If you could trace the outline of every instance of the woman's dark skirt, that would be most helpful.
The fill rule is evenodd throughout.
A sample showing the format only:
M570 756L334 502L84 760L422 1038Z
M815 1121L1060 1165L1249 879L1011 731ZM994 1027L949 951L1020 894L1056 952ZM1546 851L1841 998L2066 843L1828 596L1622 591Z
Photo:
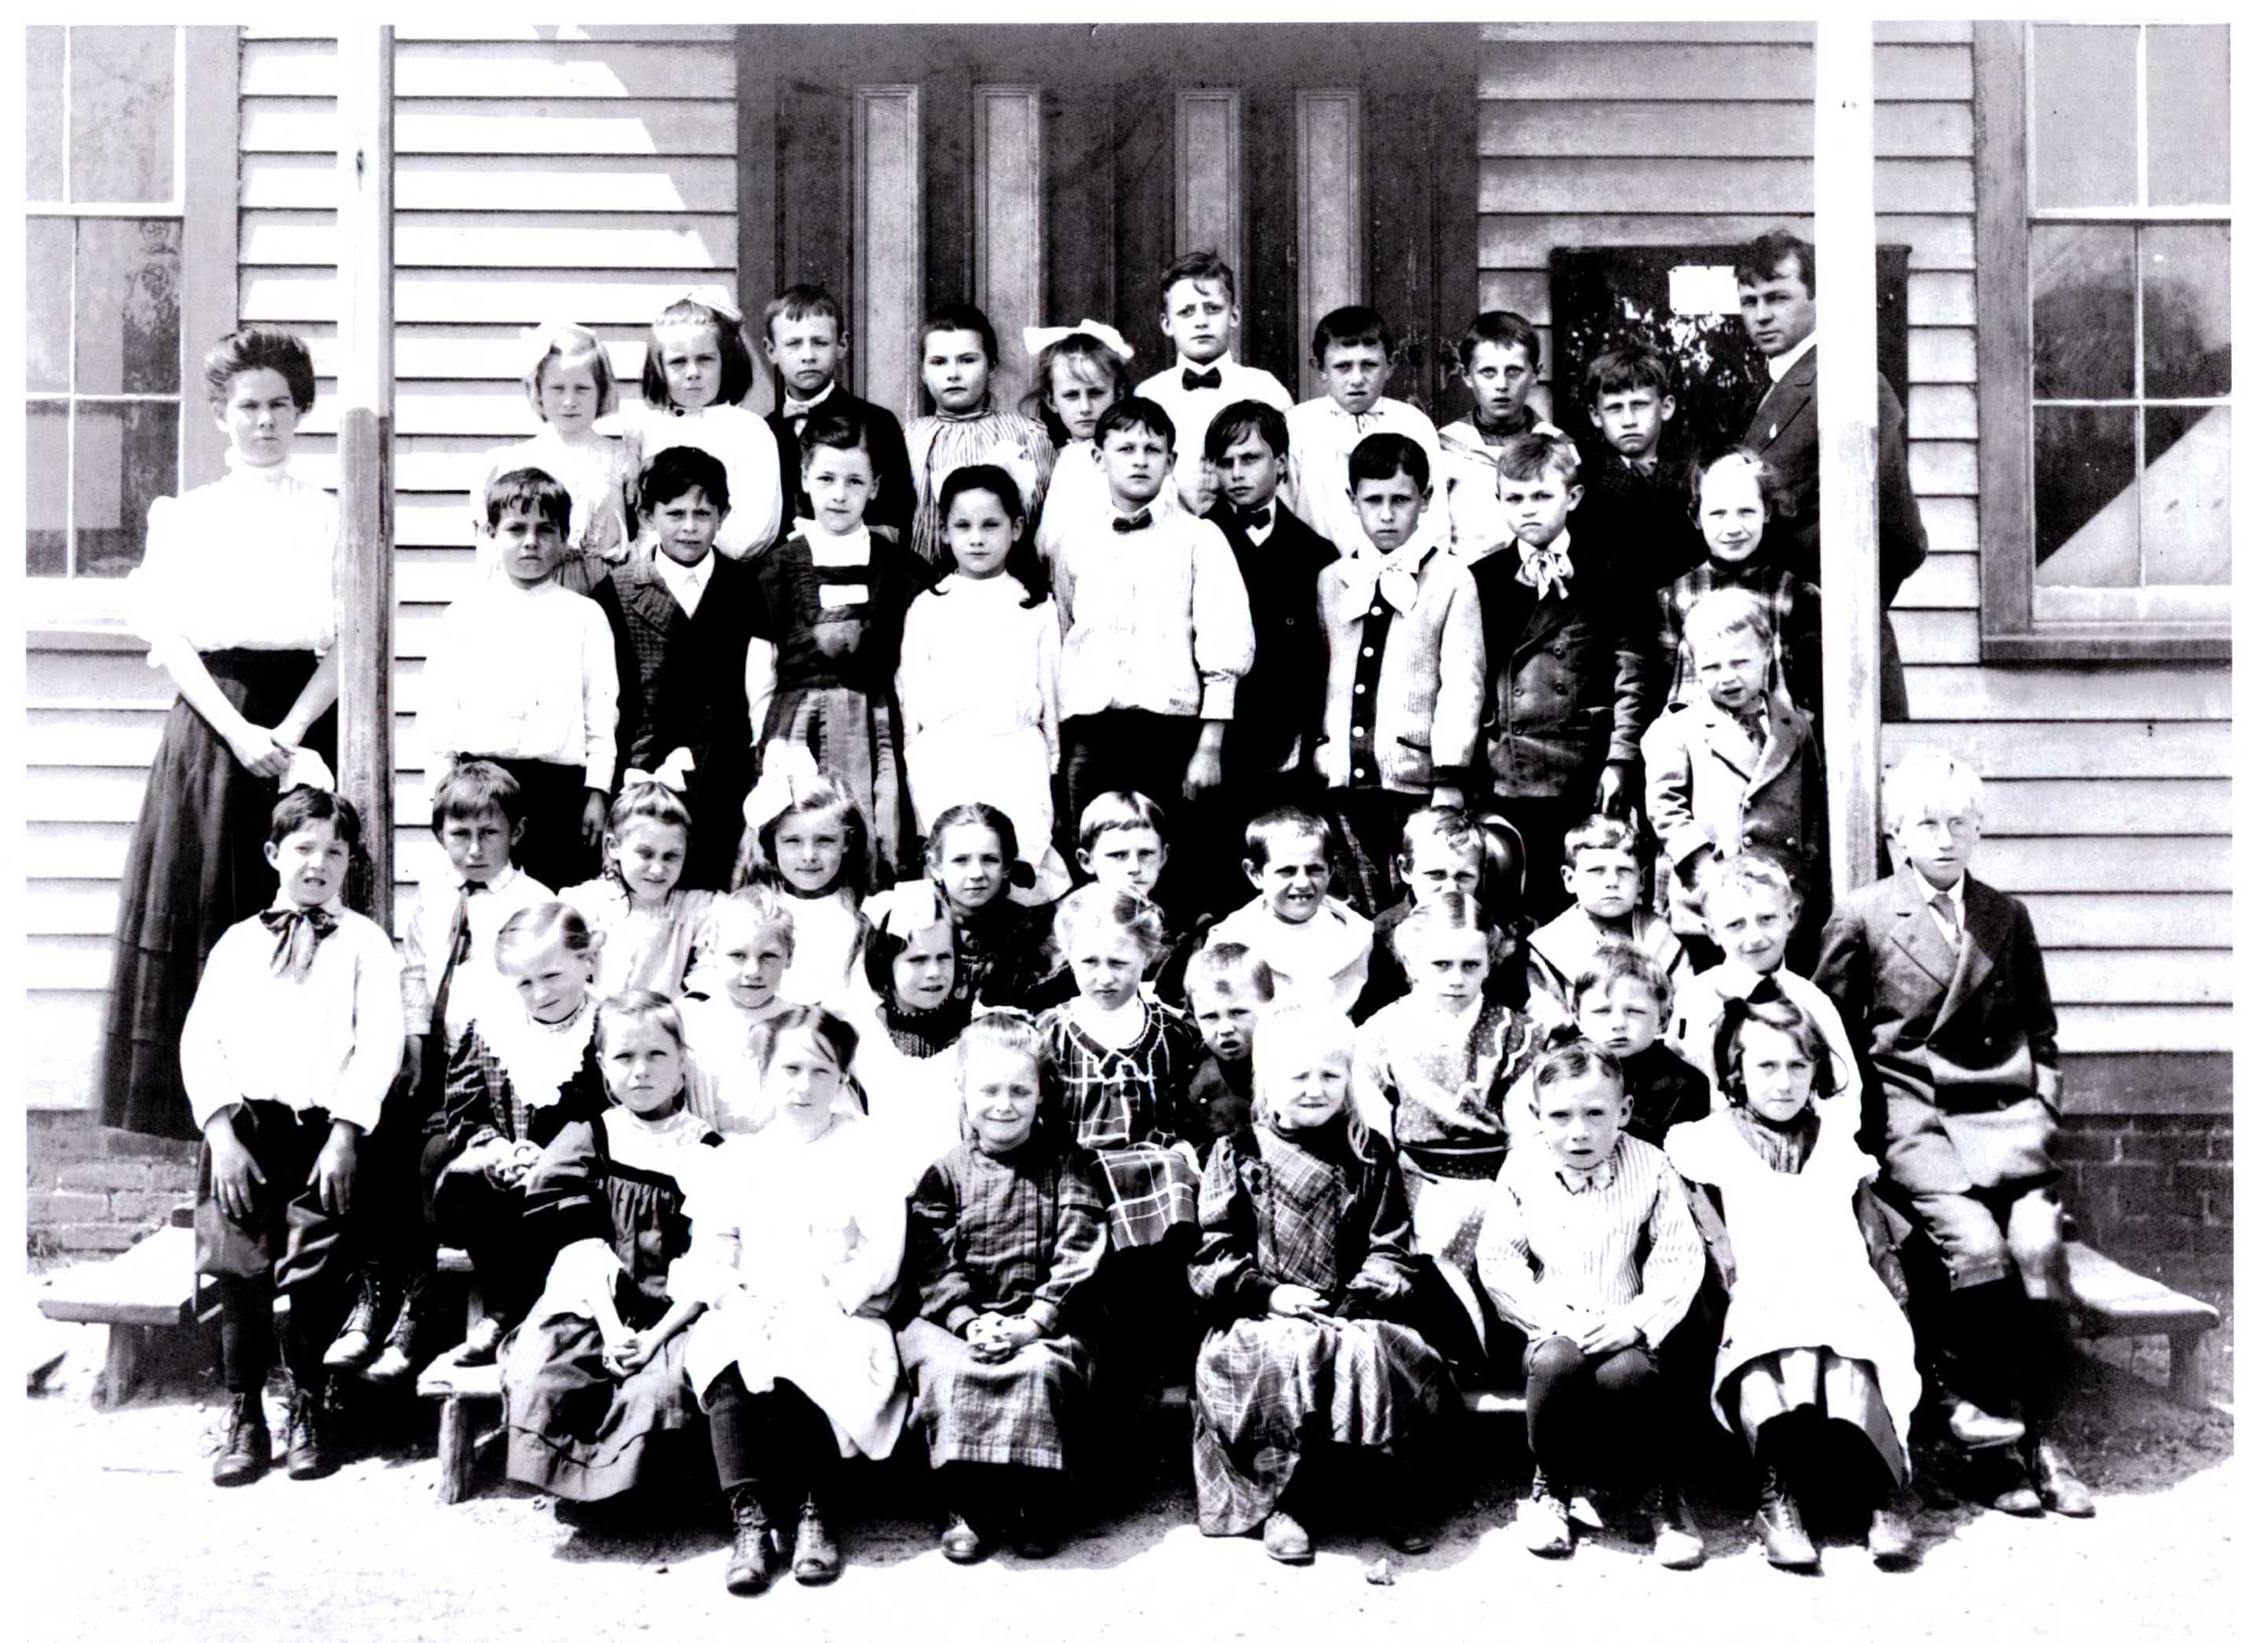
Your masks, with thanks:
M192 1139L195 1133L180 1078L180 1035L206 958L225 929L267 907L278 882L264 855L270 814L280 792L276 781L256 776L238 763L225 741L186 701L177 698L168 718L122 873L112 985L100 1087L102 1124L157 1136ZM311 652L228 650L204 653L202 659L223 695L254 725L272 728L289 711L317 667ZM327 711L303 744L330 763L335 760L335 714Z

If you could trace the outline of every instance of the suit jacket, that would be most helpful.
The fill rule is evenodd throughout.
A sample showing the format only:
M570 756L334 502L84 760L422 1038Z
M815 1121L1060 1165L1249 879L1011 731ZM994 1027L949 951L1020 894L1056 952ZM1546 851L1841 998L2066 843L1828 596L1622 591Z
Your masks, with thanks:
M1633 569L1622 544L1580 531L1571 533L1568 555L1573 568L1567 597L1542 598L1521 578L1518 544L1477 561L1471 568L1479 594L1488 668L1483 732L1492 789L1506 799L1590 799L1604 764L1636 763L1643 724L1645 627L1650 626L1652 584Z
M1764 853L1779 862L1807 901L1812 901L1826 826L1824 761L1802 716L1782 699L1766 697L1766 740L1758 749L1738 722L1707 701L1669 711L1647 729L1643 740L1648 820L1662 844L1663 860L1681 867L1705 846L1727 858L1747 850ZM1682 932L1706 932L1697 887L1685 884L1683 872L1670 897L1671 927Z
M1224 500L1205 517L1220 528L1234 556L1248 593L1256 641L1255 663L1239 683L1234 712L1225 738L1224 765L1229 779L1263 777L1309 755L1321 733L1329 650L1320 624L1314 591L1319 572L1338 557L1336 548L1316 533L1279 497L1272 529L1263 543L1254 544Z
M1819 440L1816 404L1817 353L1815 346L1769 389L1753 414L1742 442L1771 460L1786 479L1795 508L1785 564L1802 580L1820 584ZM1903 432L1903 410L1889 382L1877 372L1878 460L1882 713L1887 719L1904 720L1908 713L1902 666L1889 616L1889 607L1898 589L1927 557L1928 543L1908 471Z
M1705 547L1693 519L1689 498L1686 458L1663 453L1652 477L1642 474L1609 446L1587 455L1578 477L1584 491L1579 515L1585 536L1614 542L1653 588L1665 586L1705 558Z
M1828 917L1815 981L1837 1005L1866 1065L1867 1095L1877 1116L1861 1137L1880 1146L1891 1183L1908 1193L1962 1191L2054 1176L2047 1150L2058 1124L2060 1076L2056 1018L2036 933L2023 904L1970 874L1963 899L1966 920L1958 950L1948 946L1911 869L1902 870L1845 898Z
M836 387L821 402L822 408L850 415L864 423L876 483L863 518L870 529L888 528L900 546L909 547L915 498L908 447L902 425L891 412ZM777 437L781 462L782 534L787 534L796 518L812 517L813 510L802 485L799 419L791 420L783 409L776 409L765 418Z

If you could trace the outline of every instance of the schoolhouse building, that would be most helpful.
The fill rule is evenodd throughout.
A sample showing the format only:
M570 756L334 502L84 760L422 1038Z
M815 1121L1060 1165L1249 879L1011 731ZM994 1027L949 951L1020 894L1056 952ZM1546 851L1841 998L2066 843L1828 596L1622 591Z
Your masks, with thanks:
M1405 337L1392 387L1442 421L1464 412L1454 344L1476 309L1515 309L1545 335L1541 410L1587 435L1564 301L1596 319L1599 269L1623 254L1646 291L1649 249L1705 254L1813 218L1813 42L1803 24L874 27L504 25L399 31L394 62L395 875L405 895L428 857L418 674L438 617L474 574L468 491L489 450L532 432L522 331L555 317L593 326L633 392L649 320L688 288L755 314L792 280L827 284L850 313L850 387L908 418L919 409L915 326L931 303L973 298L1002 335L1001 399L1030 385L1021 327L1108 320L1136 344L1138 379L1169 364L1155 276L1181 251L1217 245L1239 271L1244 357L1315 394L1305 340L1323 312L1368 302ZM1881 311L1930 553L1893 610L1911 718L1883 727L1885 758L1931 743L1975 764L1987 785L1980 874L2029 904L2060 1017L2069 1204L2085 1237L2169 1279L2227 1278L2231 1250L2233 983L2229 31L2225 26L1975 23L1881 25L1874 47L1876 239L1892 249ZM281 325L310 340L323 382L295 460L304 477L336 484L338 53L334 39L264 28L156 25L28 31L26 1019L19 1064L31 1139L30 1220L35 1248L122 1249L186 1196L190 1150L98 1129L91 1114L122 863L171 691L122 621L119 578L137 562L150 499L217 478L224 448L194 374L207 345L241 321ZM1690 279L1654 318L1737 338Z

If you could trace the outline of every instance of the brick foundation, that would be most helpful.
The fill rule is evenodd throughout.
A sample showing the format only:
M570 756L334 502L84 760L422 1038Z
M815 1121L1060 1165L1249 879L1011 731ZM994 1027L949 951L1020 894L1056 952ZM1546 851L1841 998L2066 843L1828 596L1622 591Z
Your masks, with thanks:
M2235 1170L2232 1115L2222 1113L2132 1114L2099 1112L2066 1115L2057 1153L2066 1171L2064 1199L2082 1238L2122 1263L2180 1288L2229 1283L2232 1269Z
M27 1115L27 1245L33 1255L90 1256L124 1249L168 1220L174 1209L193 1203L197 1144L154 1138L98 1126L90 1112L37 1109Z

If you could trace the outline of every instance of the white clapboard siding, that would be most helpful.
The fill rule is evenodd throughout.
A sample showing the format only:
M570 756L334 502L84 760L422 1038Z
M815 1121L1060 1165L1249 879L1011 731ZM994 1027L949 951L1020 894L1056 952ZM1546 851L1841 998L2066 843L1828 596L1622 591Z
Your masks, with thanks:
M688 286L737 291L737 128L733 31L728 25L542 25L481 22L398 29L395 69L395 510L400 543L395 685L395 876L405 892L438 852L425 826L423 751L414 722L433 623L470 578L468 490L492 449L536 431L519 379L528 366L520 332L553 317L593 325L634 394L647 322ZM29 1078L34 1103L83 1106L90 1100L109 974L119 877L172 689L129 640L60 635L35 640L28 658L24 800L30 842L26 910L27 983L44 1014ZM302 30L250 29L239 37L238 310L242 320L286 326L309 340L320 372L318 406L306 421L295 465L310 482L336 486L336 55L333 40Z
M1977 871L2030 903L2062 1009L2064 1043L2072 1051L2226 1050L2231 1047L2232 712L2228 669L2156 664L1988 667L1980 663L1973 74L1966 23L1878 25L1875 63L1877 236L1910 247L1908 461L1933 551L1894 601L1914 722L1886 726L1885 755L1930 744L1970 761L1987 777L1986 830ZM1484 25L1480 47L1478 298L1530 317L1549 335L1549 254L1572 245L1733 243L1774 226L1811 230L1812 77L1809 25L1771 22L1506 23Z

